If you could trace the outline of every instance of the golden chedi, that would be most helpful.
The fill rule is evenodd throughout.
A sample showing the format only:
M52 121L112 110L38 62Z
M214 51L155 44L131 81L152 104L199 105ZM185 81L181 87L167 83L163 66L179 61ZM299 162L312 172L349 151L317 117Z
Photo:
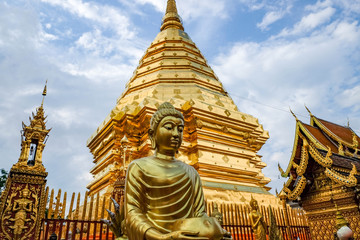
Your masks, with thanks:
M87 144L94 158L94 166L90 171L93 176L92 180L87 186L91 195L99 194L103 196L110 196L114 190L114 186L117 179L118 172L125 173L132 160L153 155L147 129L152 115L163 102L169 102L183 114L185 125L183 136L183 144L179 147L177 158L196 169L200 176L203 184L204 196L208 203L217 202L226 202L231 203L238 202L245 203L249 201L251 193L263 205L276 204L276 199L268 192L270 179L262 174L262 169L266 166L258 152L269 137L268 132L264 130L258 119L239 110L208 63L204 56L190 37L185 31L174 0L168 0L166 12L159 33L146 51L114 107L89 140ZM129 140L127 144L121 143L124 136Z
M216 219L208 217L205 212L205 204L201 181L199 175L196 170L192 167L175 158L175 155L181 145L182 141L184 126L184 119L182 114L178 111L169 103L165 102L159 108L152 117L150 125L149 134L152 146L155 151L153 156L146 157L135 160L130 163L127 172L125 194L125 204L126 226L128 236L130 240L146 239L150 240L183 239L232 239L228 232L222 229Z

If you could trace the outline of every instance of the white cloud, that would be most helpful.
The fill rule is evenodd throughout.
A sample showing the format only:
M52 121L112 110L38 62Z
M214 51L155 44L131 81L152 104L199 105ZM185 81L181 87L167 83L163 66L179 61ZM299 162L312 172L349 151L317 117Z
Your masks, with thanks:
M58 38L58 37L52 34L51 34L45 32L41 32L40 36L40 40L44 41L48 41L57 40Z
M128 18L118 9L112 6L98 4L94 2L84 2L81 0L42 0L42 2L47 3L54 6L59 6L73 14L77 15L78 17L83 18L99 23L104 27L112 29L116 31L118 35L125 39L129 39L134 37L135 35L134 31L130 30L130 22Z
M282 12L276 12L272 11L267 13L266 14L262 20L262 22L257 24L257 28L258 27L263 30L265 30L268 26L277 21L281 19L284 15L284 13Z
M360 86L358 85L354 87L349 89L344 90L341 94L339 98L336 99L336 100L340 106L341 105L342 107L351 108L351 110L355 112L359 111L360 107ZM358 83L360 82L359 80Z
M137 0L133 1L136 2L136 3L144 5L147 4L153 5L157 11L162 12L164 12L166 8L166 4L165 6L164 1L160 0Z
M67 107L61 107L63 108L55 109L51 109L51 108L47 110L47 114L51 117L49 117L53 125L59 125L65 128L69 129L70 127L74 127L81 124L86 122L85 116L87 115L85 110Z
M342 112L349 112L346 108L351 107L352 122L356 123L356 119L360 120L357 106L360 100L359 75L358 63L360 59L360 24L356 21L351 22L338 19L331 21L330 17L335 10L327 8L312 17L303 17L302 26L306 25L311 33L307 36L295 36L290 40L286 37L270 38L262 42L237 42L230 49L217 57L212 64L216 73L237 104L240 110L259 118L259 122L264 124L264 129L269 130L270 138L263 148L260 153L268 166L263 171L266 176L278 176L276 163L280 162L283 168L286 168L290 157L293 144L295 121L289 112L284 112L290 107L303 122L309 123L304 104L308 106L314 114L328 120L341 124L345 123L347 117ZM275 177L269 186L280 186L283 180ZM324 27L315 31L310 31L310 27L313 29L320 24L324 24ZM297 24L293 28L304 29ZM354 128L358 129L359 124L354 124Z
M272 24L278 21L283 18L288 14L292 12L291 11L293 7L293 0L284 0L282 1L262 1L261 5L257 4L255 8L255 9L252 6L252 2L251 0L248 4L251 9L255 10L263 9L267 11L263 18L261 22L256 24L256 26L262 30L268 30L268 27Z
M334 14L336 10L335 8L331 7L327 7L324 9L322 9L317 12L314 12L310 13L302 18L292 29L285 29L278 35L283 37L285 36L292 35L298 35L310 32L311 31L315 28L329 21L330 19Z
M74 76L83 76L92 81L98 83L105 83L110 84L115 82L124 81L129 79L134 68L133 66L119 63L117 64L105 61L98 60L96 61L86 61L85 67L80 64L67 64L62 66L62 71L69 73Z
M226 10L226 0L199 0L197 1L189 0L176 1L178 11L181 17L185 20L190 21L196 19L212 16L210 17L219 17L223 18L227 17ZM154 6L157 11L165 13L166 8L165 1L159 0L135 0L136 3L141 4L150 4Z

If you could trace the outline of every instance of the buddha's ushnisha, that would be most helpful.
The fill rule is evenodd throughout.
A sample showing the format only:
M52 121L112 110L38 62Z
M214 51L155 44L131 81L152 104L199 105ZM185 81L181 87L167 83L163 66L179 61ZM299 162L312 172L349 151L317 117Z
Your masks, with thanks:
M206 236L200 236L199 231L173 230L176 221L187 219L191 219L196 224L201 222L204 217L206 218L204 199L200 178L196 170L192 167L176 159L175 154L181 145L184 126L184 119L182 114L178 111L169 103L165 101L153 115L150 123L149 136L155 152L153 156L143 158L135 160L129 165L127 173L125 195L126 228L129 240L140 240L145 239L149 240L186 239L196 239L200 240L211 239Z

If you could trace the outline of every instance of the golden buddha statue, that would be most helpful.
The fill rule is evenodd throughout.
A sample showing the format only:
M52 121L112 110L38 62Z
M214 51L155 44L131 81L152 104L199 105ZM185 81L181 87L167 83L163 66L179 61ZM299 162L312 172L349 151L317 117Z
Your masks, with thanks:
M196 170L192 167L176 159L175 155L181 145L184 126L184 119L181 113L174 108L170 103L164 102L158 109L152 117L150 124L149 135L152 146L155 150L154 155L135 160L129 164L126 179L125 200L126 227L129 240L140 240L145 239L149 240L192 239L204 240L207 239L232 239L230 233L221 228L215 219L208 217L205 212L205 208L204 197L200 178Z
M266 224L264 221L263 215L259 212L258 202L251 196L251 198L250 205L252 209L249 215L250 220L252 229L255 235L255 239L258 240L266 240L267 225Z
M223 225L223 214L219 211L217 203L214 203L214 208L212 214L211 212L211 217L213 217L218 221L220 225Z

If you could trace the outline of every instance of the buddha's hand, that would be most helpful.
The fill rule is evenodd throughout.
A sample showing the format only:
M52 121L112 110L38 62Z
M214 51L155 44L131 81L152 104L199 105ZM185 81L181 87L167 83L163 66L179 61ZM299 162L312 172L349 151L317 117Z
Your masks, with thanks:
M165 234L161 233L154 228L150 228L145 234L145 239L148 240L209 240L209 238L205 237L200 237L198 236L199 232L190 231L186 231L178 230L180 231L175 231Z
M209 238L205 237L200 237L198 236L199 232L187 231L175 231L170 233L162 235L161 240L209 240Z

